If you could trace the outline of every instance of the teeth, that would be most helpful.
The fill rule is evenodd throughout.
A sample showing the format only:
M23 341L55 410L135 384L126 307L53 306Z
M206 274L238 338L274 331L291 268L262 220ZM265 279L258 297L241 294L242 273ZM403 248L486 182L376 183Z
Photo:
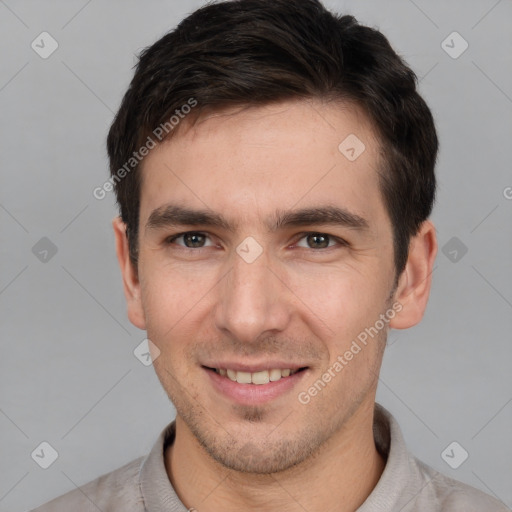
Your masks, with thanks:
M271 369L269 373L269 377L270 381L275 381L280 380L282 376L281 371L280 369Z
M214 369L217 373L228 378L233 381L242 384L250 384L261 385L280 380L282 378L292 375L299 370L281 369L277 369L265 370L252 373L241 371L236 371L229 369Z
M267 384L270 380L268 371L259 371L261 372L256 372L251 375L251 380L253 384L261 385L262 384Z
M236 373L236 380L238 383L245 384L250 384L251 382L251 373L247 372L239 371L237 372Z

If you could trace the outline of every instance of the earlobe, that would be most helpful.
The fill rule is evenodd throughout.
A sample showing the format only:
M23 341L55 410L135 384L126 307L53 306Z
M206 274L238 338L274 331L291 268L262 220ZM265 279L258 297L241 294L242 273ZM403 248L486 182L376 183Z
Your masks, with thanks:
M137 270L134 266L130 258L128 239L126 233L126 225L119 216L113 219L112 224L115 236L116 248L116 252L123 280L123 287L126 300L128 317L131 323L140 329L145 330L146 326L144 310L142 306L140 282L138 277Z
M431 221L427 220L423 222L417 235L410 240L409 253L406 266L400 277L398 286L394 296L394 301L401 304L401 311L390 322L389 327L396 329L404 329L412 327L420 322L426 309L431 287L433 266L437 252L437 242L435 228Z

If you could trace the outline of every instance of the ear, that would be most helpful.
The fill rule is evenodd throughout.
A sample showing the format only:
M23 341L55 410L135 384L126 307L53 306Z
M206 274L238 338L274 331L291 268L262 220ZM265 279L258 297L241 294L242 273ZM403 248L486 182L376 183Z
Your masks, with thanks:
M394 295L394 302L401 304L402 308L394 318L390 320L389 327L396 329L404 329L409 328L419 323L423 316L427 305L431 287L433 266L438 249L435 228L431 221L427 220L423 222L417 235L411 238L406 266L400 277L398 285Z
M115 217L112 222L115 236L117 257L119 263L123 281L124 292L127 304L128 317L131 323L142 330L146 329L145 315L142 305L140 284L137 271L130 259L128 240L126 233L126 224L122 221L120 217Z

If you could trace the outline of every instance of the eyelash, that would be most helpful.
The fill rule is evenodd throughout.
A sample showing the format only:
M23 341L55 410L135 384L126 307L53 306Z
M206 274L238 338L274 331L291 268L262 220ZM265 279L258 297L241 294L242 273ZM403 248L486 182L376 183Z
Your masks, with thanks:
M349 243L340 238L330 234L317 231L311 231L299 233L295 244L310 235L319 235L327 237L331 241L336 241L339 247L348 247ZM177 239L190 234L194 234L209 237L207 233L199 231L186 231L167 237L164 242L167 245L171 245ZM314 252L324 252L330 249L337 248L334 246L327 246L329 247L316 249L311 248L299 247L302 249L309 249ZM205 249L206 247L191 248L184 245L178 245L182 250L196 252L201 249Z

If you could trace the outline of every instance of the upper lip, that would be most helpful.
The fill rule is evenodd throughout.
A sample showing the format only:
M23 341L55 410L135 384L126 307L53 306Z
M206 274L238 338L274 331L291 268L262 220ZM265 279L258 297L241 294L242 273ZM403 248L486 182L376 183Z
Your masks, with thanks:
M257 363L227 362L216 361L211 363L203 364L204 367L215 369L227 369L252 373L260 371L276 369L285 369L296 370L307 367L307 365L280 361L268 361Z

